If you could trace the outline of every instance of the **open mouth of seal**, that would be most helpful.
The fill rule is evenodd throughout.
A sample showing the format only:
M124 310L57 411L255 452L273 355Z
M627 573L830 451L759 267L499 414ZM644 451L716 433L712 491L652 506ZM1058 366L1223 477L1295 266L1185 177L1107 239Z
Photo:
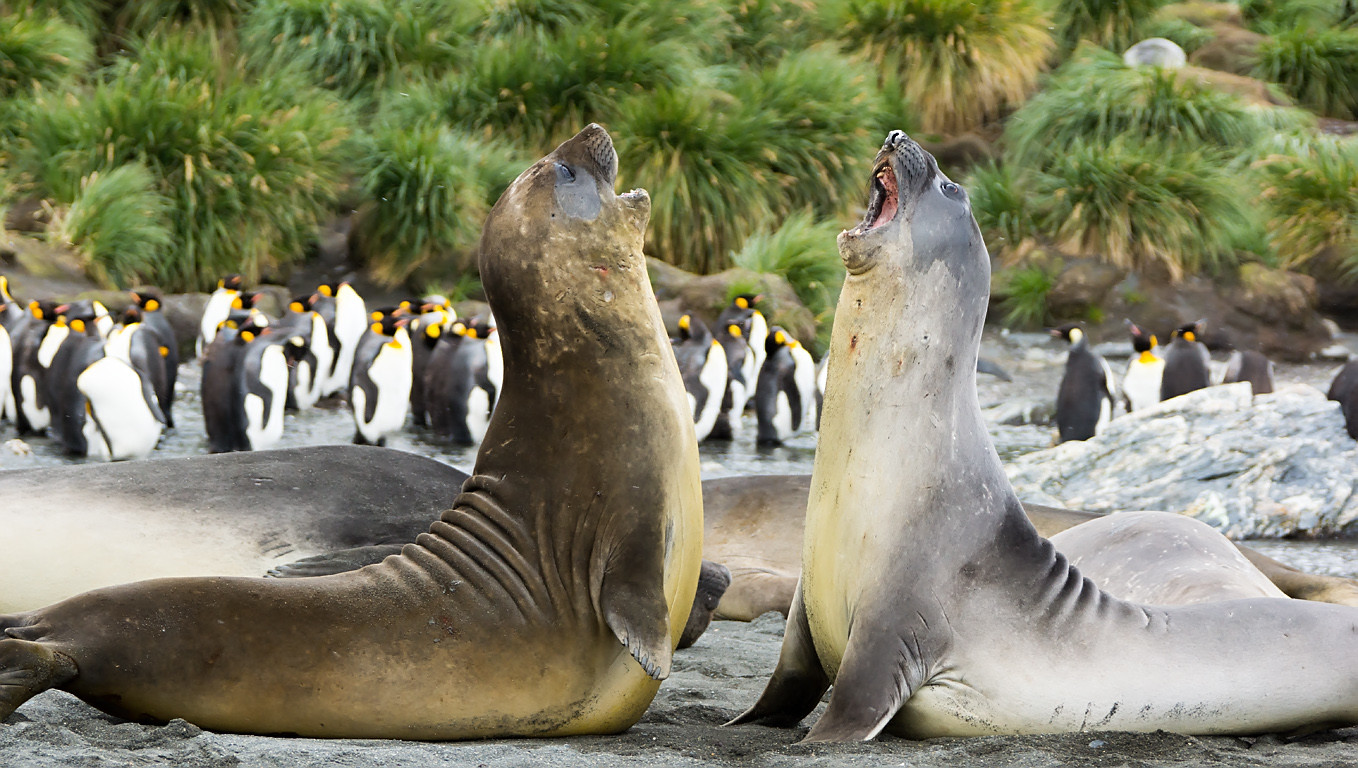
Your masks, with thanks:
M888 159L884 159L875 169L870 189L867 212L860 229L866 231L880 226L892 220L897 213L899 197L897 177Z

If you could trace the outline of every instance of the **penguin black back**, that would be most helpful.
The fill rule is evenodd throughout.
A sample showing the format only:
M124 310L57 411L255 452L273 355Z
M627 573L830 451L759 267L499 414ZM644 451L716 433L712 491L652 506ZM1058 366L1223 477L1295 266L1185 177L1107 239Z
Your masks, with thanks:
M1253 395L1267 394L1274 392L1273 364L1265 355L1253 350L1237 350L1230 356L1222 383L1232 383L1246 381L1250 382Z
M172 409L178 369L180 360L176 335L165 314L159 293L148 290L131 292L135 303L125 314L123 321L125 325L131 322L140 322L144 327L138 335L146 334L146 340L138 339L138 346L154 351L159 362L148 359L140 366L134 361L134 365L151 383L167 427L174 428Z
M1177 327L1172 334L1172 340L1165 353L1165 366L1161 382L1161 397L1162 401L1207 387L1210 383L1208 364L1210 356L1205 345L1196 339L1201 335L1205 319Z
M1358 440L1358 360L1351 360L1342 367L1332 382L1327 394L1328 399L1338 401L1344 418L1347 432L1351 438Z
M764 360L759 372L754 396L757 422L757 444L766 446L777 445L801 427L801 417L805 409L801 393L796 385L795 370L796 364L789 345L790 337L783 329L776 326L769 330L764 347Z
M1113 403L1111 378L1105 362L1090 349L1084 330L1077 324L1067 324L1049 331L1052 336L1069 342L1070 346L1062 379L1057 394L1055 417L1058 430L1058 442L1089 439L1095 435L1102 424L1111 419Z

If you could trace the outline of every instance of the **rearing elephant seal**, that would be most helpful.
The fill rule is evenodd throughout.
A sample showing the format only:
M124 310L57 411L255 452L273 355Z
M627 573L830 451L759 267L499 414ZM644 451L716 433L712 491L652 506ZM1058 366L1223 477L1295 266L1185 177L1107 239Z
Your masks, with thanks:
M939 171L933 158L900 131L890 133L876 161L867 218L838 239L847 273L833 328L827 394L808 507L801 579L792 604L778 667L758 702L735 722L796 723L811 711L833 683L828 707L806 738L813 741L863 740L884 730L911 737L1079 731L1087 729L1166 730L1196 734L1260 732L1358 723L1358 611L1350 607L1277 599L1232 600L1192 606L1158 607L1126 603L1096 589L1028 523L991 444L975 393L974 372L988 295L990 261L964 191Z
M399 555L354 572L308 579L186 578L157 580L92 591L36 611L0 618L0 720L38 691L57 686L117 716L156 720L179 718L217 730L333 737L436 739L618 732L636 722L666 675L693 598L701 551L701 503L697 448L684 391L649 283L641 248L650 202L644 190L614 196L616 156L607 132L593 124L520 175L487 218L480 245L480 272L503 337L505 388L471 476L449 510ZM579 407L587 402L609 402L604 411Z

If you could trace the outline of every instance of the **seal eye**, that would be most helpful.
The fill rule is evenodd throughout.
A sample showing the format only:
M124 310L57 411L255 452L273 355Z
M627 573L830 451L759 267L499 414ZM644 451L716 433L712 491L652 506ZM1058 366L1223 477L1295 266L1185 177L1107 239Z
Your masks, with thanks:
M567 166L561 163L556 163L556 169L558 181L564 183L570 183L574 182L576 177L574 172Z
M952 182L948 181L943 183L941 186L941 191L946 195L950 197L957 197L961 190L959 186Z

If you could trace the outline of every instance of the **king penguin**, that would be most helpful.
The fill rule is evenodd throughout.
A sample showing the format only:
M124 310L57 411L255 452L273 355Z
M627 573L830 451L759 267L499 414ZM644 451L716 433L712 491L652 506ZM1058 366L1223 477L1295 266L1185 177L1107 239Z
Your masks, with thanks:
M164 425L169 428L174 428L172 409L180 359L177 337L165 313L161 295L152 288L130 292L136 306L140 311L139 315L143 328L143 333L149 333L156 342L156 351L163 361L164 381L154 385L158 405L164 417Z
M1086 335L1078 324L1068 324L1049 330L1052 337L1067 340L1070 345L1064 372L1057 395L1055 417L1058 430L1058 443L1074 440L1086 440L1096 435L1112 417L1114 404L1113 381L1111 370L1105 361L1090 349Z
M406 324L412 345L412 378L410 396L411 419L415 426L422 427L427 426L427 409L424 391L424 379L430 358L440 338L447 332L453 318L442 304L426 303L420 307L421 311Z
M373 322L368 332L357 348L352 367L350 401L357 429L354 443L384 446L388 437L403 428L409 408L412 379L412 345L406 325L410 317L393 314L384 314Z
M742 417L747 403L753 393L753 380L746 378L747 361L752 368L753 358L748 345L745 325L734 320L723 325L719 325L713 334L725 353L727 364L727 383L716 420L707 438L711 440L731 440L742 431L743 421Z
M76 384L88 404L83 430L89 453L108 461L139 459L149 456L158 443L166 421L152 384L131 361L153 355L153 363L162 363L159 352L160 337L140 322L133 321L114 331L104 345L104 356L90 364L77 378ZM128 314L141 312L135 305Z
M87 414L86 399L77 384L78 377L88 366L104 356L104 339L100 337L98 312L92 303L79 302L59 307L58 321L49 332L40 349L40 360L47 368L45 378L45 396L49 405L51 422L48 433L68 456L87 456L88 448L84 430Z
M238 384L238 374L248 341L254 335L247 324L247 332L251 333L250 338L243 338L239 329L231 321L225 321L213 334L213 341L207 345L203 357L200 398L210 453L219 453L249 450L250 446L245 430Z
M1230 355L1223 377L1223 383L1231 383L1248 381L1251 385L1253 395L1267 394L1274 392L1273 363L1262 353L1252 350L1236 350Z
M237 371L237 396L240 402L239 411L244 416L243 424L249 450L257 451L272 448L280 441L283 433L291 363L291 356L305 349L302 339L248 324L238 335L238 339L244 342L244 348Z
M1358 440L1358 360L1351 360L1345 364L1335 376L1327 393L1327 399L1339 402L1341 411L1345 421L1346 431L1351 438Z
M286 408L297 410L307 410L313 407L320 399L333 363L334 352L330 344L330 333L321 315L312 308L319 295L313 294L295 297L290 301L284 317L276 324L278 332L290 338L297 338L304 349L299 351L294 365L290 368L289 393Z
M1138 326L1129 319L1124 319L1131 337L1134 355L1130 360L1123 380L1122 393L1123 399L1129 413L1140 410L1160 402L1160 391L1165 362L1156 352L1158 341L1157 337Z
M0 275L0 420L15 420L17 409L12 390L12 380L15 352L11 334L11 328L20 326L25 314L10 294L7 276Z
M173 382L175 373L170 366L170 358L164 338L147 319L148 313L139 305L134 304L125 311L122 323L109 337L105 345L106 355L118 355L124 362L128 363L151 388L157 399L157 404L163 423L167 426L172 426L171 418L167 409L172 408L174 395ZM126 337L115 344L115 337Z
M1175 329L1165 355L1165 366L1161 384L1160 397L1162 401L1210 386L1209 367L1210 355L1205 345L1197 340L1206 321L1198 320Z
M757 444L767 446L778 445L798 432L810 429L815 422L815 408L816 374L814 361L802 345L781 327L775 326L769 330L765 344L766 355L757 380L754 398L758 429Z
M442 337L431 355L425 374L425 397L430 426L435 433L459 445L475 445L483 439L500 390L502 372L497 333L489 317L472 321L460 318L451 325L450 332Z
M47 368L40 360L40 352L43 342L57 321L57 304L51 300L31 301L22 321L13 326L13 368L11 376L11 395L15 401L15 425L21 436L46 430L50 423L50 410L47 403L45 381ZM53 345L51 352L56 353Z
M213 341L218 329L227 318L243 286L243 276L239 274L230 274L219 280L217 289L210 295L200 320L200 333L195 344L197 358L202 359L206 353L206 349Z
M321 295L334 298L334 318L332 328L335 351L335 360L326 388L327 395L346 391L350 383L350 377L357 345L368 330L369 320L364 301L348 282L342 282L336 285L330 284L322 285L318 290Z
M671 344L687 393L698 441L706 440L716 423L726 391L728 375L728 362L725 351L702 320L690 314L683 314L678 321L679 336Z

